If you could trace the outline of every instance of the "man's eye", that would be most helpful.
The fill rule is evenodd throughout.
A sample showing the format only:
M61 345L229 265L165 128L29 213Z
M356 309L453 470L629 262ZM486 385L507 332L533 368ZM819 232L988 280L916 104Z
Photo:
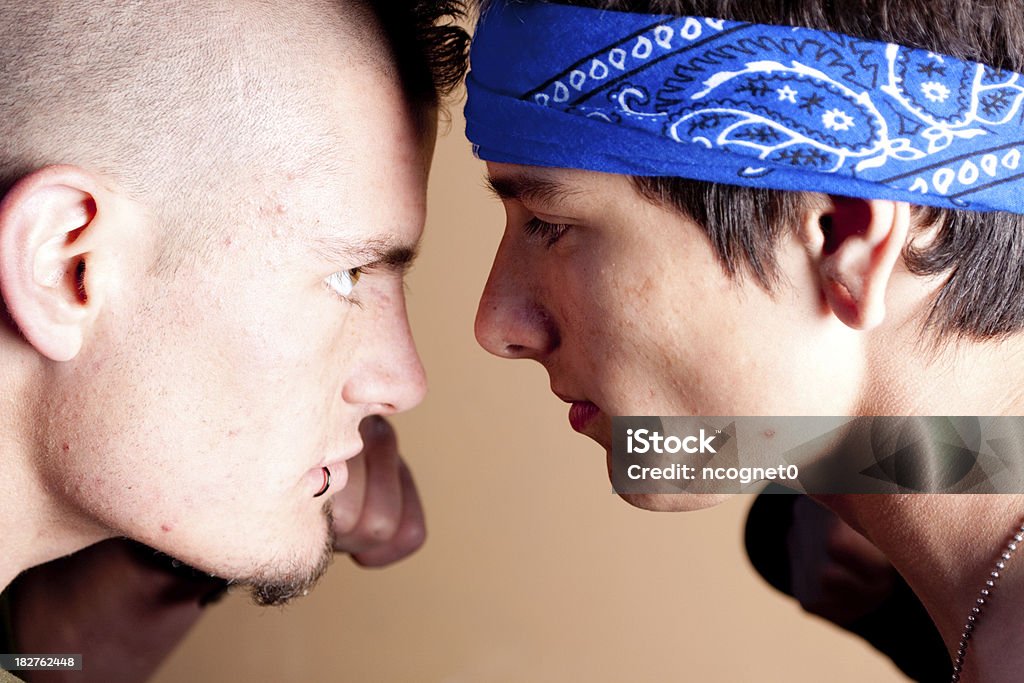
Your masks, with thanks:
M327 278L326 283L330 289L343 298L349 298L362 273L362 268L355 268L336 272Z
M535 217L528 221L524 227L524 231L529 237L543 239L549 248L555 244L571 226L564 224L556 224L547 222Z

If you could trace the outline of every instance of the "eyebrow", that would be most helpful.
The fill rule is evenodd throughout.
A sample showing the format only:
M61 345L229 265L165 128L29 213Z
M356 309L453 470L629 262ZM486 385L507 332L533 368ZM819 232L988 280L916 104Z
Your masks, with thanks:
M579 189L551 178L529 174L522 174L505 177L489 176L485 178L485 184L488 190L499 199L505 201L511 200L544 203L560 203L580 193Z
M354 241L341 236L334 235L318 238L314 241L313 248L317 254L329 261L337 263L351 262L367 268L380 267L399 273L403 273L409 270L419 253L419 244L398 244L386 239L376 239L365 241Z

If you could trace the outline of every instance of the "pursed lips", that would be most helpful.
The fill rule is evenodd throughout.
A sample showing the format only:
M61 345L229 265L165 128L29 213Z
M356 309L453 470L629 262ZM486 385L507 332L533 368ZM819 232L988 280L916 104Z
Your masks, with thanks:
M560 400L570 404L568 419L573 430L582 433L586 428L601 412L597 405L590 401L583 399L570 396L554 390L553 391Z

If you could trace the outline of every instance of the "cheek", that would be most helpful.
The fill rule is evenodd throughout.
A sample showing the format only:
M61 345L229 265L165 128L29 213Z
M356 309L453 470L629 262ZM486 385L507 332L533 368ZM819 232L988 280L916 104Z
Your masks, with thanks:
M339 300L322 285L268 280L259 291L249 288L239 288L230 298L219 297L224 303L210 308L197 327L184 333L182 343L190 346L191 338L196 338L191 358L182 361L195 366L195 375L209 377L210 390L228 405L247 404L257 411L263 402L284 410L295 403L324 400L325 389L332 381L332 356L337 355L340 335L350 306ZM167 334L178 334L172 327Z
M307 460L325 426L333 395L340 393L327 361L333 347L319 311L303 307L274 306L271 302L246 302L236 299L230 305L211 303L202 317L166 312L135 316L131 330L110 329L95 347L114 349L110 354L82 358L81 382L93 396L82 400L75 422L93 434L91 448L108 453L114 463L132 463L138 477L156 471L183 473L189 481L230 480L246 463L263 467L262 476L275 483L289 474L287 467L295 463L281 454L297 450L296 457ZM198 463L207 471L196 477L188 469ZM201 296L192 308L202 310Z
M657 284L650 275L624 267L624 260L602 257L600 246L586 245L584 249L564 258L551 257L545 271L546 275L539 298L557 323L563 343L583 351L583 357L608 361L632 346L631 342L657 314L660 304Z
M224 382L215 376L219 363L190 361L182 339L182 353L154 359L152 354L121 354L106 362L92 361L96 374L79 373L73 391L57 392L49 409L57 418L50 424L44 458L45 476L51 487L59 487L81 518L92 519L103 526L159 546L172 542L174 553L214 537L216 552L225 552L224 538L256 540L268 547L289 536L304 536L291 527L297 519L316 518L315 509L301 493L301 480L311 465L325 455L325 401L303 401L292 389L235 368ZM216 553L204 546L203 552L213 558Z
M722 314L722 302L728 300L729 293L714 278L692 279L665 272L627 271L623 269L603 281L603 286L590 288L589 295L599 300L602 314L589 328L591 346L602 350L600 376L633 404L629 412L688 413L696 409L693 395L705 395L725 366L729 355L721 342L732 333L734 323Z
M773 297L748 285L742 292L724 296L712 317L694 317L676 330L665 353L672 354L675 361L669 374L678 380L674 388L688 412L711 415L845 415L854 409L851 398L857 394L859 348L856 335L833 319L817 315L802 301L783 292Z
M687 271L682 263L679 272L612 278L604 289L592 288L585 296L597 296L602 314L599 324L588 325L586 343L602 352L592 355L594 375L601 380L618 414L784 414L794 411L790 399L799 396L808 356L802 345L806 344L790 304L776 301L754 285L741 286L715 267Z

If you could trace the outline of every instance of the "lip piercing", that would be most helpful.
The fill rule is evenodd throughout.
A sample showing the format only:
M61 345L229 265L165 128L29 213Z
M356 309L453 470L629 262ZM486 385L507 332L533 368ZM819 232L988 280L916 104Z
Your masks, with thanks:
M323 483L321 489L312 497L316 498L321 496L325 494L330 487L331 479L331 475L330 470L326 467L322 467L323 479Z

